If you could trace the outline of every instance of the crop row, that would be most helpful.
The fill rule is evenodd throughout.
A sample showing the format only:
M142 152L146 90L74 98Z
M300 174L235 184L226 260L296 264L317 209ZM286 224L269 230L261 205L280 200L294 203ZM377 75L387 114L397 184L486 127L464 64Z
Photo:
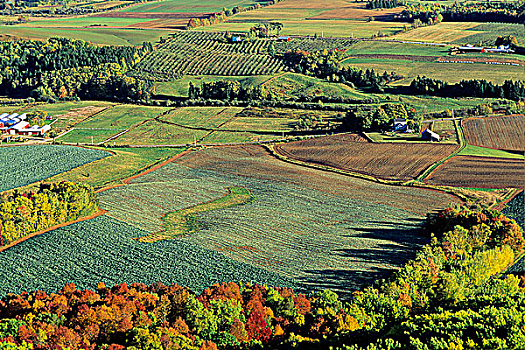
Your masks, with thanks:
M465 135L468 143L472 145L515 151L525 151L525 134L523 131L525 128L525 117L520 114L515 116L488 117L482 118L475 118L464 120Z
M108 152L68 146L46 145L38 145L34 146L4 147L0 148L0 192L26 185L42 180L46 179L52 176L72 169L90 162L109 156Z
M163 241L150 244L138 242L132 238L144 236L148 233L130 225L104 216L58 229L33 238L3 252L0 256L0 290L13 292L42 289L49 292L57 289L69 282L75 283L78 288L95 288L99 281L110 285L123 282L131 283L138 282L149 284L160 281L166 284L176 283L187 286L197 292L214 283L230 281L252 281L264 284L294 286L294 281L256 267L234 261L215 251L204 249L191 242L180 240Z
M183 53L175 53L163 51L157 51L147 57L141 62L137 68L150 72L159 72L166 73L171 72L179 74L194 75L260 75L271 74L283 70L285 67L281 61L268 55L245 55L223 54L212 52L201 54L195 53L191 56Z

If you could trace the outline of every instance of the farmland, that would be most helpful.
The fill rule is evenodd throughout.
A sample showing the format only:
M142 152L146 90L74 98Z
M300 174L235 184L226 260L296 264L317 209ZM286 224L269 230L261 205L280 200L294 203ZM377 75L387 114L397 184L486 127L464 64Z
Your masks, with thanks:
M46 145L44 146L26 146L6 147L0 148L0 191L4 191L23 186L39 181L99 159L111 155L107 152L76 147Z
M447 161L426 178L425 182L432 184L462 187L485 188L505 188L509 187L520 188L525 188L525 160L464 156L456 156Z
M395 187L371 183L367 181L284 163L270 156L263 148L256 146L210 148L188 154L163 167L131 181L126 185L101 192L101 206L109 211L107 215L151 233L158 232L165 225L161 217L166 213L190 207L222 197L228 187L237 186L248 189L257 199L245 205L205 212L197 215L200 231L181 239L198 246L221 252L230 258L263 268L297 280L310 288L329 286L341 290L354 287L389 270L411 255L414 245L421 241L413 233L425 212L429 209L454 201L453 197L440 193L412 188ZM345 282L336 277L342 274L348 277ZM364 251L374 255L371 259ZM359 275L356 270L367 271ZM311 253L305 256L305 249Z
M187 286L196 291L200 291L209 285L227 280L238 281L254 281L276 285L296 285L293 281L262 269L229 259L218 253L181 240L162 241L151 244L142 243L132 239L148 233L127 224L104 216L58 229L33 238L7 250L0 255L1 291L21 291L31 289L55 290L66 283L73 282L79 287L93 289L101 281L108 284L142 282L148 284L161 280L167 283L179 283Z
M510 151L525 151L525 136L523 132L525 125L525 117L521 115L507 116L476 118L470 118L463 121L463 124L467 141L471 145L479 146Z
M334 136L318 138L278 145L276 149L279 153L290 158L312 163L320 164L390 180L409 180L415 178L432 164L451 154L458 147L453 145L416 144L404 143L396 143L384 144L370 143L359 136L342 134Z
M57 140L67 143L80 143L89 144L93 142L98 143L102 142L113 136L126 131L133 126L153 118L159 114L167 110L167 108L127 105L117 105L93 116L86 118L75 124L72 130Z
M286 68L282 62L268 54L268 48L269 42L261 40L250 42L231 43L223 42L224 34L217 33L183 32L168 40L145 58L135 69L152 74L171 76L184 75L224 75L228 76L265 75L276 73Z
M86 164L81 167L56 175L48 180L57 182L64 181L83 182L91 185L96 188L120 183L121 181L149 168L178 154L184 150L180 148L163 148L159 147L151 148L125 148L111 147L112 155L95 162Z

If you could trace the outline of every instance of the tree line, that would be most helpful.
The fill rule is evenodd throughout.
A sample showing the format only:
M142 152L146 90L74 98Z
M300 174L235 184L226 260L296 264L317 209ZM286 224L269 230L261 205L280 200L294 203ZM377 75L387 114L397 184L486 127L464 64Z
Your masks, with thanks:
M366 8L369 9L390 8L394 8L400 6L404 6L405 2L404 1L394 0L368 0L366 4Z
M157 283L151 285L123 283L110 287L100 282L94 290L78 290L72 282L50 295L41 290L5 295L0 302L0 343L7 348L22 349L42 348L134 350L139 349L311 349L366 350L494 348L517 349L525 343L525 276L503 273L524 250L523 229L499 212L485 208L454 205L427 216L425 235L433 234L430 243L424 246L417 256L387 279L355 292L351 300L343 301L330 290L318 291L305 295L284 287L270 287L249 283L218 283L196 294L184 287Z
M51 38L45 42L29 40L21 40L4 42L0 43L0 93L10 96L26 98L30 96L39 99L47 99L73 97L94 98L107 99L103 96L114 96L123 101L134 100L137 96L136 91L142 91L141 96L146 96L143 86L147 84L136 79L131 80L122 76L126 71L135 65L147 54L153 50L151 43L144 43L141 47L117 46L96 46L86 41L63 38ZM121 86L130 89L121 91L111 90L115 85L111 84L104 85L107 93L91 95L89 87L97 83L104 83L108 81L122 81ZM100 76L108 78L101 81Z
M35 232L43 230L55 225L75 220L79 218L93 214L99 210L98 196L94 192L92 186L70 182L59 182L61 183L41 184L36 192L23 192L15 191L9 194L4 193L0 197L0 247Z
M414 5L408 5L397 18L403 21L410 21L419 20L425 23L435 22L435 19L440 15L444 21L496 22L505 23L521 23L525 22L525 1L503 2L504 1L488 2L455 2L451 5L436 3L425 5L420 4Z
M493 98L504 98L516 101L519 101L525 98L525 81L518 81L506 80L503 84L499 85L485 80L463 80L458 83L452 84L441 80L418 76L411 83L409 87L410 92L417 95L429 95L449 97L470 97Z

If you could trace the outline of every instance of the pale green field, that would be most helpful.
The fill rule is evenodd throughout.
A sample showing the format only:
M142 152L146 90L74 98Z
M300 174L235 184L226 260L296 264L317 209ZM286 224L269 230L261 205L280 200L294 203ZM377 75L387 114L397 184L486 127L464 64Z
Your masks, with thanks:
M15 26L0 26L0 35L8 35L16 37L38 40L45 40L51 37L64 37L84 40L95 44L106 45L139 45L145 41L154 42L158 41L161 36L165 36L170 32L163 30L135 29L95 27L89 28L73 28L34 27L17 25Z
M380 21L367 22L363 20L288 20L284 19L279 21L285 25L281 33L283 35L308 35L313 36L315 35L329 37L346 37L369 38L373 35L377 35L380 32L385 35L390 35L400 32L403 28L405 24L398 22L378 22ZM234 22L230 21L221 23L210 27L200 27L199 30L208 31L222 31L247 32L255 24L252 22ZM236 15L234 19L238 20Z
M481 63L470 64L456 63L423 62L410 60L374 58L349 58L344 61L344 64L362 69L373 69L381 73L385 71L390 72L395 72L405 77L405 79L395 82L395 85L408 85L413 79L419 75L442 80L454 83L467 79L484 79L497 83L501 83L509 79L513 79L517 80L525 78L524 67L520 66L492 65Z

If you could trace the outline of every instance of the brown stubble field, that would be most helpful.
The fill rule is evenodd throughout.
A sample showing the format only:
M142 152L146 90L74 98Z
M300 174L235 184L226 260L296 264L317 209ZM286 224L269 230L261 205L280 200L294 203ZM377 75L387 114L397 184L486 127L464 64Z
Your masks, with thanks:
M525 160L521 160L496 158L469 156L457 156L450 159L435 169L425 180L427 184L475 188L525 188Z
M512 116L484 117L478 118L470 118L463 121L463 125L467 142L471 145L511 151L525 151L525 115L514 115Z
M459 147L455 145L444 144L400 143L372 143L357 135L342 134L334 136L322 137L278 145L274 149L282 155L297 160L330 166L338 169L356 172L388 180L409 180L414 179L432 164L452 154Z

